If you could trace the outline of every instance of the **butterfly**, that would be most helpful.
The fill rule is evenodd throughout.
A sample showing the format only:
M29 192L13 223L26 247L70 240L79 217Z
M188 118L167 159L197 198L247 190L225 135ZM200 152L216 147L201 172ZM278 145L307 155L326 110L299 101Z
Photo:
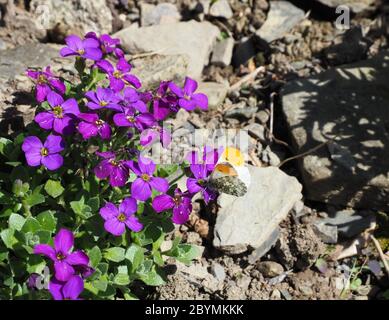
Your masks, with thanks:
M245 161L243 155L240 150L228 146L223 152L218 161L208 181L209 187L214 190L234 196L241 197L247 193L251 180L248 168L244 166Z

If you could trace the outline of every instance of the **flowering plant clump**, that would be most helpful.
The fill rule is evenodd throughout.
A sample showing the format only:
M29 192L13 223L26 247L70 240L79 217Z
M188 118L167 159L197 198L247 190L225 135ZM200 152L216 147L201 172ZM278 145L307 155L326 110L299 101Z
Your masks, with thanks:
M166 149L171 142L171 134L162 122L181 108L190 111L196 109L207 110L208 102L206 95L197 92L197 82L187 77L182 87L170 81L164 81L152 91L142 89L141 80L132 73L132 68L120 47L120 41L107 35L100 36L89 32L83 39L74 35L67 37L65 46L60 52L61 56L75 59L76 79L67 80L54 74L49 67L42 70L28 70L27 74L36 84L34 92L38 103L34 120L24 132L11 138L0 138L0 239L0 299L30 298L77 299L136 299L131 290L136 279L150 286L163 285L166 279L163 272L164 256L173 257L182 262L189 263L199 254L198 247L181 243L179 238L174 239L170 248L162 252L161 245L167 233L172 232L175 224L183 224L188 221L192 208L192 197L200 192L207 203L218 195L207 187L207 180L218 158L218 151L205 149L202 159L195 153L189 155L186 163L165 165L158 164L145 154L145 149L158 141ZM169 178L181 167L183 173L188 172L187 190L181 190ZM206 164L206 158L213 160Z

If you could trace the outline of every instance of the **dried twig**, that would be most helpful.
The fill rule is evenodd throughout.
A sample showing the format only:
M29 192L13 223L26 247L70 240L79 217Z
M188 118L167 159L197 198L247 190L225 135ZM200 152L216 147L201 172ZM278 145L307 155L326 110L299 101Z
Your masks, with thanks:
M378 241L373 235L370 235L370 238L375 246L379 254L380 258L382 261L386 272L388 277L389 277L389 265L385 255L383 252L379 242Z
M270 96L270 114L269 135L269 139L271 143L274 137L273 135L274 117L274 98L276 94L275 92L272 92Z
M243 77L237 82L230 87L229 91L231 92L239 89L246 83L255 79L258 74L265 71L266 70L264 66L261 66L257 68L252 72L248 74Z
M326 141L310 149L305 152L294 156L286 159L281 162L278 166L279 167L292 160L298 159L306 156L325 146L334 141L335 137L331 139Z

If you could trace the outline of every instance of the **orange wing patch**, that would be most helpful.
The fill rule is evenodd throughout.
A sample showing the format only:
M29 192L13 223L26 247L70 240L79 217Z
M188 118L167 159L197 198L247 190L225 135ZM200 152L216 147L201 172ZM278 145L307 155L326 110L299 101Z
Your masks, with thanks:
M217 166L216 164L215 171L216 171L229 176L238 176L238 174L236 170L234 168L227 164L218 164Z

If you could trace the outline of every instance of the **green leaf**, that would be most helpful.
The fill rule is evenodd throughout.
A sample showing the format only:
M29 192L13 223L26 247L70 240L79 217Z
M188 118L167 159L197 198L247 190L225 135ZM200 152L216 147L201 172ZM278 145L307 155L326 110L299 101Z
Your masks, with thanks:
M91 217L92 215L92 210L90 206L85 204L85 201L83 197L78 201L74 201L70 202L70 205L75 214L80 217L84 219L87 219Z
M11 229L6 229L2 231L1 230L0 236L4 243L8 249L13 249L14 245L15 245L19 242L18 241L14 235L15 234L15 230Z
M102 255L100 250L99 247L95 246L95 247L88 251L88 255L90 259L91 266L95 269L100 262L102 258Z
M23 181L19 179L18 179L14 181L12 190L16 197L24 197L27 192L28 192L30 187L28 183L27 182L23 183Z
M45 185L44 188L47 193L52 197L55 198L59 197L63 193L65 189L64 189L59 181L52 180L48 180Z
M14 229L18 231L21 231L22 228L25 223L26 219L22 216L18 214L13 213L9 218L8 225L9 223L9 228Z
M42 228L38 220L32 217L28 217L25 222L23 226L21 231L24 233L28 233L29 232L34 233L42 229Z
M113 281L116 285L125 286L129 284L130 284L130 278L128 274L120 273L118 273L115 277Z
M45 196L40 193L42 189L43 186L39 186L34 189L34 190L30 195L25 198L25 201L28 206L32 207L45 202Z
M54 213L54 212L49 210L41 213L36 217L37 220L40 224L43 230L48 230L46 231L54 232L56 228L57 223L57 219L55 218Z
M98 197L93 197L88 200L88 206L90 206L91 210L93 211L91 212L95 212L99 211L100 207L100 198Z
M164 278L162 270L160 270L153 268L151 271L146 274L139 277L144 283L150 286L160 286L165 284L166 282Z
M125 249L120 247L114 247L112 248L106 249L104 252L104 258L110 261L116 262L120 262L124 260L125 258Z
M187 244L180 244L175 247L173 243L173 248L164 254L170 256L174 257L179 261L186 264L190 264L193 259L195 259L200 256L200 250L198 246Z
M125 258L131 262L131 266L132 272L133 272L138 269L139 266L143 263L144 259L144 253L143 249L139 246L133 243L134 244L131 244L126 253Z
M13 144L11 140L4 138L0 137L0 154L5 155L6 155L8 151L9 151Z

